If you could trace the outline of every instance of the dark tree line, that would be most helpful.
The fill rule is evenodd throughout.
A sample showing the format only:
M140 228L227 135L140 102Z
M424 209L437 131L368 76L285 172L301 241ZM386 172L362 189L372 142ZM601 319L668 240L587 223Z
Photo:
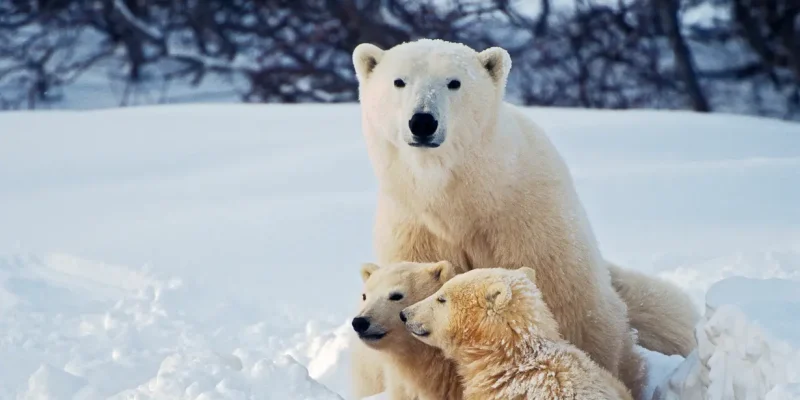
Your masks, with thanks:
M351 52L358 43L370 42L384 48L423 37L462 42L480 50L498 44L511 52L513 64L509 95L521 104L597 108L678 108L766 115L787 118L800 118L800 2L794 0L411 0L0 0L0 108L33 108L62 101L62 90L93 71L107 71L103 78L124 88L122 103L130 93L143 90L168 91L171 84L198 85L210 78L227 81L243 102L348 102L357 100L356 83L351 64Z

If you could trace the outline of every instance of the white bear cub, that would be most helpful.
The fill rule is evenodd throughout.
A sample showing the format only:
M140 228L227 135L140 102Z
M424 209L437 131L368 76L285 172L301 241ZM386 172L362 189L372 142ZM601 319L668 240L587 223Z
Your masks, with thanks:
M432 294L454 275L453 267L448 261L429 263L402 262L381 266L369 262L362 266L361 273L364 285L359 312L352 320L352 327L358 338L357 342L353 343L354 354L353 373L355 398L363 398L376 392L386 391L390 400L461 400L463 391L453 362L444 358L442 352L415 339L407 332L400 318L400 311Z

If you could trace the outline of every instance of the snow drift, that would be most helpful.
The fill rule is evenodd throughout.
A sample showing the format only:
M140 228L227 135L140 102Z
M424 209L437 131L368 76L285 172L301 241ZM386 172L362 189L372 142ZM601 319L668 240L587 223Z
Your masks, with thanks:
M372 260L371 228L376 186L361 138L357 105L190 105L79 112L3 113L0 123L0 398L254 399L258 398L337 399L349 397L347 322L359 300L359 263ZM800 312L800 125L766 119L674 112L529 109L528 113L546 128L569 165L605 256L620 264L669 279L687 290L701 309L710 309L697 332L709 341L687 360L646 352L652 368L651 389L667 393L692 392L692 379L706 380L711 398L794 398L800 378ZM766 375L738 376L736 367L753 364Z

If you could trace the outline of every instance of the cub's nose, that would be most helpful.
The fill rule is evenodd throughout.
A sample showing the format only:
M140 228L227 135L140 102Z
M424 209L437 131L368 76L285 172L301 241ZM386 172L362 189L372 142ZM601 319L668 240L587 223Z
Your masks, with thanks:
M400 318L403 323L407 322L407 318L405 313L403 312L405 311L401 311L399 315Z
M409 121L409 127L413 135L419 138L423 138L427 139L435 133L438 127L438 122L431 113L415 113Z
M370 326L370 320L364 317L355 317L352 321L352 326L356 333L362 334L368 330Z

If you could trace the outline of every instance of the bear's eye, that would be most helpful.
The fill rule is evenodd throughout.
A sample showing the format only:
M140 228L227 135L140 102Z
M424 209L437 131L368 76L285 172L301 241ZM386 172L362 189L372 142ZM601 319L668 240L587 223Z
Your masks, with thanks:
M404 296L400 293L392 293L389 298L390 301L397 301L402 300Z
M458 80L452 80L447 84L448 89L455 90L459 89L461 85L461 82Z
M366 299L366 295L362 293L362 301L365 301Z
M441 296L437 298L437 302L444 304L446 301L444 297Z
M402 88L405 87L405 82L401 79L395 79L394 82L394 86L398 88Z

